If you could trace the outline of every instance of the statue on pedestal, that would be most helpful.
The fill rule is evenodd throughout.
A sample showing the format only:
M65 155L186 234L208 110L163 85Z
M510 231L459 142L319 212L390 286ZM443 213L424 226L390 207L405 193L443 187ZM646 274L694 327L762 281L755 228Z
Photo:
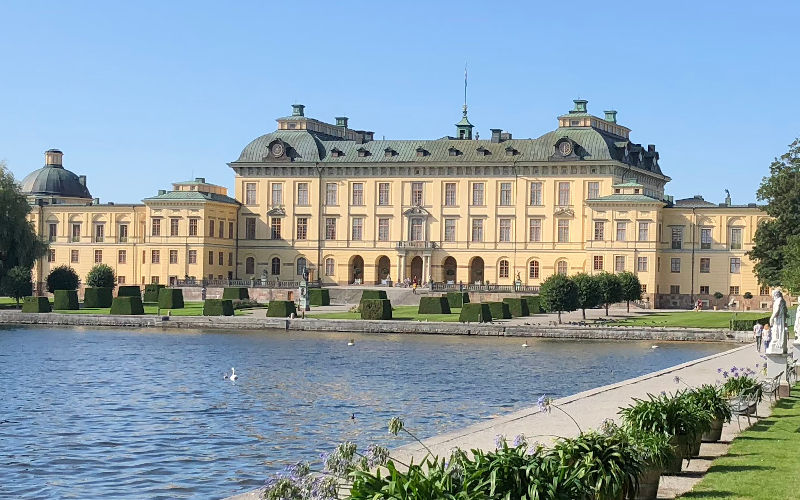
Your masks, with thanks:
M770 327L772 339L766 351L767 354L787 354L787 330L786 325L787 309L785 300L780 290L777 289L773 291L773 312L770 321Z
M796 313L794 325L795 337L795 341L796 343L800 343L800 305L798 305Z

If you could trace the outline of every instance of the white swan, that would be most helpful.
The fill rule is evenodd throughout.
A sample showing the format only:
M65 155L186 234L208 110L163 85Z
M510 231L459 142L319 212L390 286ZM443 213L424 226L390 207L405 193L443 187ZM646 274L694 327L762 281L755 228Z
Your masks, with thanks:
M231 381L235 381L238 377L235 373L235 368L231 367L232 373L229 378L230 378Z
M352 339L346 344L349 346L354 346L354 344L355 344L353 339Z
M526 343L528 342L524 342L522 345L523 348L526 348L530 346Z
M652 348L650 349L656 349L660 347L658 345L654 345L650 347Z

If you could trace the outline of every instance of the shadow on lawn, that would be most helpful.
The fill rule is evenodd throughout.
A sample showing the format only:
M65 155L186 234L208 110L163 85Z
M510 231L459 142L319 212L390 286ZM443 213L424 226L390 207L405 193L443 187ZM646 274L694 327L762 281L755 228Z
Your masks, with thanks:
M754 465L713 465L708 469L707 473L711 473L718 472L720 473L752 471L762 471L775 470L775 467L770 466Z
M728 491L711 490L711 491L696 492L692 491L685 494L679 498L699 498L697 499L706 498L738 498L736 494L732 492Z

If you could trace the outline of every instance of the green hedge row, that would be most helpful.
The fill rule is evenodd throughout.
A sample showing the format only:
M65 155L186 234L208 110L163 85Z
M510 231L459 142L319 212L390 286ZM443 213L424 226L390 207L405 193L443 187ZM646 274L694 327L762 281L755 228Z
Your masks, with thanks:
M492 319L511 319L512 316L508 304L504 302L492 301L494 302L488 302L489 307Z
M510 312L513 317L522 317L530 315L527 300L520 298L504 298L503 301L504 303L508 304Z
M77 291L75 290L55 290L54 295L53 310L79 310L79 305Z
M539 295L534 295L530 296L522 296L521 298L526 300L529 310L529 314L533 315L534 314L538 314L542 313L542 311L540 303L540 299Z
M23 298L22 312L29 313L44 313L51 312L51 306L48 298L46 297L28 296Z
M118 287L117 297L133 296L137 296L141 298L141 290L139 286L131 285L122 285Z
M463 305L459 317L459 321L468 323L473 322L480 323L492 321L492 315L488 303L468 303Z
M144 302L151 302L153 303L158 302L159 293L160 289L166 288L164 284L149 284L145 286L144 296L142 300Z
M392 319L392 309L390 300L386 299L361 299L360 308L361 319L372 320L385 320Z
M118 297L114 298L111 305L110 314L113 315L140 315L144 314L143 304L141 298L133 296L134 297Z
M308 290L309 296L309 304L313 306L325 306L330 305L330 297L329 290L325 288L313 288Z
M764 317L755 319L731 319L729 322L729 326L731 331L748 331L752 330L755 324L758 323L764 325L769 323L770 317L769 315Z
M108 287L90 287L84 289L84 307L89 308L106 308L111 306L113 297L113 289Z
M242 300L249 299L249 293L247 287L226 287L223 291L222 299L238 300Z
M275 300L268 302L267 317L279 317L284 318L289 317L293 312L296 316L296 310L295 303L292 301Z
M169 288L163 288L159 290L158 301L158 307L161 309L180 309L184 308L184 301L182 291L181 289Z
M447 296L440 296L438 297L421 297L418 310L418 314L450 314L451 312Z
M466 292L448 292L446 295L447 300L451 309L456 308L461 308L465 304L470 303L469 294Z
M208 299L204 301L203 310L203 316L234 316L234 310L232 300L228 299Z

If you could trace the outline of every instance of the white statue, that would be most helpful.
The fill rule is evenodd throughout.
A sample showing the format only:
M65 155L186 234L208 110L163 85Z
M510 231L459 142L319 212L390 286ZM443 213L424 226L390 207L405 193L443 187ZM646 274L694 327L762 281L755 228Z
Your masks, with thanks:
M786 323L787 309L785 300L780 290L777 289L773 291L773 312L770 319L771 339L769 346L766 351L767 354L787 354L787 340Z
M800 303L797 308L795 319L794 327L795 335L795 341L800 344Z

